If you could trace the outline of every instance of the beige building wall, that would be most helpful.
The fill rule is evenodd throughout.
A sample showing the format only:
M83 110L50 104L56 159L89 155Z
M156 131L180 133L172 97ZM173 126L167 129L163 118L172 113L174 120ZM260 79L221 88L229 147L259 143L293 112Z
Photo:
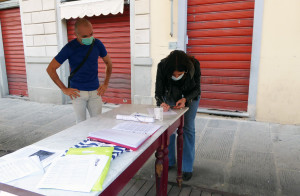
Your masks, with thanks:
M178 36L177 32L178 24L178 0L173 0L173 37L170 36L171 28L171 1L151 0L151 12L150 16L151 26L151 55L153 63L152 68L152 83L151 88L152 86L151 93L153 97L154 97L157 66L161 59L165 58L173 49L169 49L169 42L177 42L177 38Z
M19 0L21 16L23 36L25 55L27 79L29 99L36 102L62 104L63 100L61 90L55 85L46 72L46 68L58 51L57 23L56 8L56 0Z
M280 0L265 0L264 11L262 35L261 58L260 60L259 71L256 118L259 121L273 122L287 124L300 124L300 11L300 0L288 0L284 1Z

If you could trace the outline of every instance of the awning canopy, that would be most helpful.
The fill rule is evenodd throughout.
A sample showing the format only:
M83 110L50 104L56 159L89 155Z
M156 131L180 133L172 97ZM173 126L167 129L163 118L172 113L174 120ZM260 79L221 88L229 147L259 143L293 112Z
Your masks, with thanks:
M77 1L61 3L60 5L61 19L80 18L87 16L89 17L94 16L113 14L123 13L124 4L124 0L80 0L82 1Z

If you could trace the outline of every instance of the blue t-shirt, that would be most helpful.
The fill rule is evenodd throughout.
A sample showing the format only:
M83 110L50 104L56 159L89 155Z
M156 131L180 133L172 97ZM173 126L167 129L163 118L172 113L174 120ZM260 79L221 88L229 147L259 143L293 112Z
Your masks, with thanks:
M70 83L70 87L85 91L91 91L95 90L99 88L98 69L98 60L99 56L104 58L107 54L106 48L99 39L95 39L95 42L92 50L88 58L84 64L74 75L71 79ZM81 45L77 39L73 39L73 40L66 44L54 59L61 64L68 59L69 61L71 72L82 62L86 55L91 45Z

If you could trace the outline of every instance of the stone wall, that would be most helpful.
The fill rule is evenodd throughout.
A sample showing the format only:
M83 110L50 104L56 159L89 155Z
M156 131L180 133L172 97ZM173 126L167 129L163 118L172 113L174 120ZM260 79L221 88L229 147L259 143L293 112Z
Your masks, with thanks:
M56 6L56 0L19 0L20 6L23 32L26 67L29 99L33 101L62 104L62 94L60 90L52 81L46 72L46 68L58 51L58 46Z
M132 70L132 83L133 99L135 104L153 104L153 99L151 96L151 85L152 77L151 73L152 61L150 51L150 0L134 0L134 19L130 19L134 21L134 27L132 27L134 35L133 43L134 44L133 55L134 56Z

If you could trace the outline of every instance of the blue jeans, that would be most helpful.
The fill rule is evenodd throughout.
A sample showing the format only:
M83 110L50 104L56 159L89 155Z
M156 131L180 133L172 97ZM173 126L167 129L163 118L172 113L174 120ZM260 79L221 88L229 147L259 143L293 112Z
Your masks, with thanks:
M200 95L197 100L193 100L189 107L189 109L184 115L183 139L183 152L182 167L182 171L185 172L192 172L193 170L193 164L195 156L195 119L197 110L199 105L200 97ZM176 137L176 133L174 132L170 137L170 143L168 147L169 151L168 158L169 156L169 166L171 166L175 165L176 161L176 147L175 149L176 140L175 142Z

